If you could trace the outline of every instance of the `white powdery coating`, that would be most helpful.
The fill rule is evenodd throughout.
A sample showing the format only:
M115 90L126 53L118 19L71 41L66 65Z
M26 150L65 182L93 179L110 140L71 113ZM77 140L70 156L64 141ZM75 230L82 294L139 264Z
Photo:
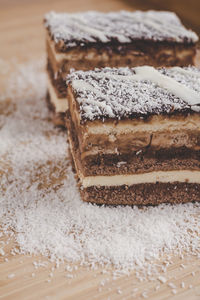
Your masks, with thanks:
M56 44L60 41L64 42L65 46L68 48L74 47L78 45L83 46L89 43L95 43L99 42L104 43L112 42L113 38L120 43L130 43L134 40L139 39L143 40L164 41L194 43L198 41L198 36L190 30L187 30L181 23L178 17L173 12L157 11L152 10L147 12L141 11L130 12L128 11L122 11L105 13L93 11L69 14L70 13L61 13L51 12L45 15L45 25L49 30Z
M166 75L166 79L161 81L162 85L167 82L168 77L174 79L175 83L181 84L183 88L189 88L190 92L188 98L193 98L190 94L195 93L200 102L200 70L194 67L190 67L182 69L177 67L168 69L162 68L155 70L154 68L147 66L131 68L108 68L96 69L93 71L80 71L72 72L67 78L67 83L70 83L76 94L76 99L80 106L80 114L82 119L91 120L109 118L119 118L117 119L141 116L144 117L151 114L167 114L173 111L195 110L199 112L200 108L197 106L191 106L185 101L174 94L167 89L161 86L155 82L154 72L161 73L162 75ZM153 71L151 80L145 79L145 75L137 79L137 70L144 68L152 69ZM176 89L176 85L174 85L174 90Z
M72 173L67 158L67 151L66 134L54 128L48 120L48 112L46 108L44 98L46 90L46 82L44 72L36 62L28 65L19 66L18 71L13 75L8 85L8 94L16 103L16 109L12 114L3 117L2 126L0 130L0 175L1 179L0 200L0 213L1 227L6 234L13 230L22 253L40 253L53 259L66 260L70 262L78 262L88 266L93 264L108 265L113 264L116 269L125 270L134 268L138 270L154 270L154 259L157 259L165 253L187 253L198 254L200 250L200 223L199 214L200 208L198 204L175 205L165 205L140 209L136 207L101 207L82 202ZM68 176L57 181L61 174L65 174ZM4 173L6 166L13 168Z

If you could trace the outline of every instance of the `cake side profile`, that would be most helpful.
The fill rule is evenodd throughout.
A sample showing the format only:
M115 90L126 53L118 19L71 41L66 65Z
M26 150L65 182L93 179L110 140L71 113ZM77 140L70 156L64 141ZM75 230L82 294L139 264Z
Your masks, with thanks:
M149 66L130 68L105 68L92 71L79 71L71 73L67 78L69 111L66 119L69 137L70 148L81 194L83 200L100 204L145 205L150 204L155 205L163 202L176 203L200 200L200 70L194 67L183 68L177 67L167 69L163 68L156 69Z
M46 30L46 40L48 61L47 65L48 79L48 94L47 99L54 114L56 123L60 116L60 122L63 122L63 113L67 110L68 106L66 99L66 87L65 78L69 74L71 69L78 70L91 70L95 68L110 67L134 67L148 64L155 67L168 66L187 66L193 64L196 51L197 35L184 27L178 17L173 12L151 11L144 12L140 11L130 12L124 11L105 13L90 11L92 12L77 13L71 14L50 12L45 16L44 23Z

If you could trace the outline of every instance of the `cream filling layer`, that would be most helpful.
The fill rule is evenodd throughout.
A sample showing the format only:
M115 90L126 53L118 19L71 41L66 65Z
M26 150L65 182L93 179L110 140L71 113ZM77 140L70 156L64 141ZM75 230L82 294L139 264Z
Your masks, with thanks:
M120 121L119 123L115 124L114 122L110 123L102 123L97 125L93 124L87 124L87 134L99 135L103 134L110 135L117 135L134 133L139 132L146 132L150 133L166 131L168 132L172 131L183 130L192 130L196 131L196 130L200 132L200 115L194 114L196 115L190 115L184 119L177 120L176 118L168 118L160 116L153 116L151 120L147 122L140 120L131 120L127 122Z
M156 171L147 173L139 174L123 175L101 176L86 176L86 177L81 174L79 174L80 181L83 187L86 188L92 186L119 186L126 185L130 186L136 184L154 183L159 182L165 183L182 182L182 183L186 182L191 183L200 184L200 171L181 170L175 171Z
M47 86L50 97L50 100L52 104L53 104L55 108L55 112L58 113L66 112L68 109L68 103L67 98L58 98L57 93L56 95L55 89L51 82L49 76L47 79Z

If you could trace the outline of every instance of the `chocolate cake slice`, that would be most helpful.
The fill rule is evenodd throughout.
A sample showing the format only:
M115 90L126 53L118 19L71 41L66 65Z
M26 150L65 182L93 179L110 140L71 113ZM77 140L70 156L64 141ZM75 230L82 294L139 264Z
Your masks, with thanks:
M130 12L124 11L105 13L97 12L93 12L76 13L72 14L51 12L46 15L44 22L46 29L46 38L48 62L47 66L48 76L48 94L47 99L54 112L54 121L63 124L63 114L67 109L65 78L71 69L80 70L91 70L97 67L133 67L147 64L155 67L168 66L187 66L193 64L198 38L196 34L184 27L177 16L173 12L151 11L144 12L140 11Z
M83 200L100 204L125 205L145 205L149 204L156 205L164 202L171 203L176 203L192 201L200 201L200 70L194 67L186 67L160 68L156 69L150 66L131 68L104 68L91 71L77 71L70 74L67 81L69 110L66 118L70 148L81 194Z

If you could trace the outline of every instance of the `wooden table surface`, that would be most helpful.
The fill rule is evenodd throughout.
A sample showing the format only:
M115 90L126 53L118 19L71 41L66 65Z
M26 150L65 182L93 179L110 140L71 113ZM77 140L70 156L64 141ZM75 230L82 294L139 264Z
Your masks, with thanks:
M102 270L93 271L82 268L77 271L73 271L73 278L67 277L63 265L53 271L54 276L51 278L52 267L55 268L54 264L48 262L38 267L33 265L33 262L45 261L43 257L33 257L18 255L13 256L9 254L8 261L5 261L5 256L0 256L0 299L8 300L37 299L53 299L57 300L76 299L144 299L145 297L144 291L147 291L148 299L161 300L161 299L188 300L195 300L200 299L200 261L195 258L189 257L183 260L174 256L174 263L170 266L168 271L164 275L167 279L166 283L159 282L159 280L146 282L139 282L133 273L130 277L123 277L113 281L109 274L103 274ZM92 9L104 11L123 9L134 9L129 3L118 0L84 0L61 0L57 1L39 0L31 1L21 0L17 1L11 0L0 0L0 59L8 61L16 57L19 62L23 62L32 59L40 58L45 56L45 52L44 33L42 25L42 20L44 13L50 10L65 11L76 11ZM169 282L173 282L177 287L177 293L173 295L172 290L169 286ZM7 246L6 250L7 254L13 245L11 241ZM180 287L183 280L185 284L185 288ZM107 280L105 285L101 285L102 280ZM13 278L11 274L15 275Z

